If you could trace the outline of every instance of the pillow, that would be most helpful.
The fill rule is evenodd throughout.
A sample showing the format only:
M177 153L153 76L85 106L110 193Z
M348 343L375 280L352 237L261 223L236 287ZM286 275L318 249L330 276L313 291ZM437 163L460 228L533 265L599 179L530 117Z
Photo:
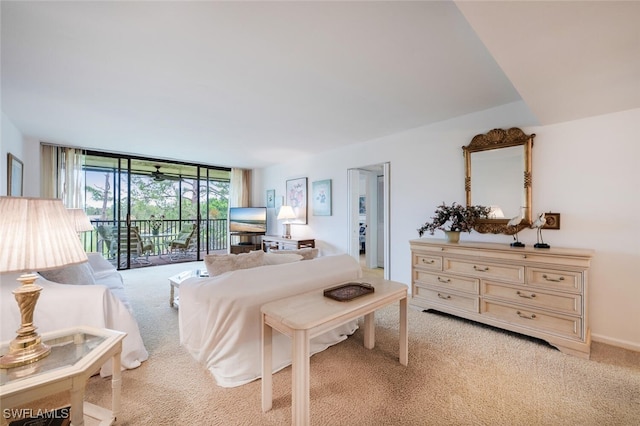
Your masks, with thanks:
M302 256L302 260L310 260L318 257L319 249L317 248L301 248L303 249L291 250L274 250L270 252L279 255L290 254L297 254Z
M245 269L263 266L263 262L264 252L261 250L256 250L249 253L233 254L210 254L204 256L204 260L205 266L210 276L216 276L231 271L239 269Z
M284 253L277 255L273 252L268 252L263 255L264 260L263 265L275 265L296 262L302 260L303 256L293 253Z
M92 285L96 283L89 263L85 262L84 263L67 266L60 268L38 272L42 277L49 281L65 284L82 285Z

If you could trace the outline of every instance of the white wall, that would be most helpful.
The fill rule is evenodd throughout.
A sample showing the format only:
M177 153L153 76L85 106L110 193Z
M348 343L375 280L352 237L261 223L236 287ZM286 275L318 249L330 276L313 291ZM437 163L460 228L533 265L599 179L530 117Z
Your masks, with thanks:
M23 149L23 137L21 133L2 111L1 122L0 157L0 195L7 196L7 169L8 165L7 160L7 154L10 153L16 157L24 163L24 167L23 172L25 176L31 171L30 164L26 160Z
M315 237L323 253L347 252L347 169L389 161L391 165L391 279L410 284L410 256L408 240L418 237L416 229L430 217L438 203L456 201L464 204L464 165L461 147L469 142L474 135L496 128L520 127L527 133L536 133L533 151L533 213L551 211L561 213L561 230L544 232L545 241L555 247L575 247L596 249L591 269L589 292L590 323L593 339L640 351L640 310L637 306L640 296L640 281L635 273L635 264L640 264L640 232L636 230L636 212L640 211L640 174L633 173L640 157L640 148L636 135L640 133L640 109L548 126L538 126L525 105L519 102L405 132L355 146L351 146L316 156L255 171L254 204L264 204L265 190L276 189L277 195L284 195L285 180L307 176L310 190L313 180L333 179L333 216L313 217L309 208L309 225L292 225L293 237ZM510 243L511 237L500 235L473 234L463 234L461 239ZM537 240L534 229L520 232L520 240L531 246Z

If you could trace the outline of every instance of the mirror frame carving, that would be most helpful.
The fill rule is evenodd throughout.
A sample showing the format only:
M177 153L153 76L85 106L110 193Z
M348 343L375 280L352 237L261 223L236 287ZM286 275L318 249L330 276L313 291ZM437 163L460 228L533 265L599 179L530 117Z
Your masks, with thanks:
M532 222L532 183L531 174L532 166L531 155L535 134L527 135L520 129L515 127L507 130L499 129L494 129L486 133L474 136L469 145L462 147L465 159L465 181L466 203L468 207L472 205L471 183L472 179L471 172L471 153L523 145L524 149L524 173L523 180L525 195L524 218L518 227L507 227L510 218L498 219L480 219L473 228L480 233L487 233L512 235L521 230L530 226Z

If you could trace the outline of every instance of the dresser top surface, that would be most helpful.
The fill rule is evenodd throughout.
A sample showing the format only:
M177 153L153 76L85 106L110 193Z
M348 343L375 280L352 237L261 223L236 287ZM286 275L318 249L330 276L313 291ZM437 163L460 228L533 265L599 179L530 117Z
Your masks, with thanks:
M414 239L409 241L412 246L426 245L447 248L457 249L482 250L500 252L543 255L560 256L570 256L591 258L595 251L590 249L552 247L547 249L535 248L531 246L525 247L512 247L507 244L498 243L476 242L468 242L450 243L443 239L427 238Z

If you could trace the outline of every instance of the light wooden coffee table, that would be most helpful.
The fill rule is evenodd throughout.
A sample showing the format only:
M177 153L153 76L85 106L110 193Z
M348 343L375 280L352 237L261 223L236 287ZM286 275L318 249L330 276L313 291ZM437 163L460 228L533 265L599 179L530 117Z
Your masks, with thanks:
M402 365L408 365L407 285L383 279L367 279L366 282L373 285L375 289L373 293L345 302L329 299L323 295L323 290L318 290L270 302L261 307L262 319L262 409L264 413L272 408L272 328L292 338L292 425L308 425L310 420L309 411L310 406L309 383L310 361L309 357L310 339L354 319L364 316L364 347L371 350L375 344L374 311L385 306L399 301L399 360Z

